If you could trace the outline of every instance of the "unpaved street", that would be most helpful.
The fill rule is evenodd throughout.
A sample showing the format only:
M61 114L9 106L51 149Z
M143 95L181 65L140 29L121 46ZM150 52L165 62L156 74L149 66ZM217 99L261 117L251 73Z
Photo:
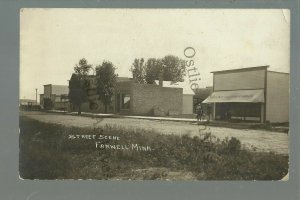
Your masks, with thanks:
M127 128L155 130L156 131L165 134L176 134L178 135L183 134L198 135L205 132L210 131L212 135L218 138L223 139L227 137L235 137L241 141L243 145L247 147L251 146L256 148L260 151L272 151L278 153L288 154L288 135L285 133L275 132L260 130L243 130L227 128L217 127L209 127L204 131L199 132L199 128L204 128L201 126L193 125L188 122L184 122L164 121L140 119L124 118L96 118L77 116L66 115L58 114L54 114L39 112L22 112L21 114L40 121L44 122L60 124L67 126L88 127L102 127L106 125L117 126Z

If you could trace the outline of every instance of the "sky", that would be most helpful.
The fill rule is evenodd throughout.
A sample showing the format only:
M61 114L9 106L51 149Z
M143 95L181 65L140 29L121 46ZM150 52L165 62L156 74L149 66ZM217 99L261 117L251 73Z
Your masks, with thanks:
M67 85L76 64L82 58L86 58L88 62L94 66L101 64L105 60L111 61L117 68L118 76L133 77L129 70L135 58L161 58L167 55L174 55L188 61L192 59L198 75L197 84L201 87L212 86L212 71L269 65L269 70L281 72L290 72L290 11L285 9L57 9L26 8L20 11L20 98L35 99L35 88L39 89L38 94L43 94L43 85L48 84ZM186 58L183 51L188 47L192 47L196 52L193 58ZM186 84L190 84L186 76Z

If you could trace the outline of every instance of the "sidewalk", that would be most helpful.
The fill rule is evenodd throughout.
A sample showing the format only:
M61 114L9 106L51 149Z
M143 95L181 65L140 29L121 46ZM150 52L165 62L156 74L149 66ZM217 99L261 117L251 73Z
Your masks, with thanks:
M144 116L122 116L127 118L142 119L158 120L173 121L189 122L197 122L197 119L184 118L180 118L164 117L160 117ZM203 122L207 120L201 120Z
M185 118L181 118L165 117L161 117L143 116L133 116L121 115L113 114L95 113L91 113L83 112L82 111L81 116L92 117L99 117L99 118L103 117L107 117L124 118L142 119L155 120L172 121L189 122L197 122L196 117L195 119ZM70 115L78 115L77 112L71 112L54 110L50 110L45 112L56 113L58 113ZM205 122L207 120L202 120L202 122Z
M256 129L269 130L263 127L259 127L263 124L260 123L254 122L238 122L238 123L223 121L210 121L209 123L205 123L208 121L206 119L201 121L197 123L197 119L195 117L194 119L190 118L165 117L144 116L133 116L123 115L113 114L95 113L91 113L83 112L82 111L81 116L85 117L98 118L126 118L137 119L152 120L163 121L184 122L189 122L194 125L204 124L204 123L209 126L220 127L232 128L237 129ZM57 113L69 115L78 116L77 112L72 112L54 110L50 110L45 112L53 113ZM288 131L284 131L280 130L279 132L286 132Z

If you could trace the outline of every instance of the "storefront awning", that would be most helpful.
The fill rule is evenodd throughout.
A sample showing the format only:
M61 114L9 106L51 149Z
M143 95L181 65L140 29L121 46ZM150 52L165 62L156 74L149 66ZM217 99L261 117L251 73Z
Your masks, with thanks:
M258 89L260 90L244 90L224 91L216 91L212 93L209 97L202 102L203 103L217 103L236 102L250 102L255 103L260 102L264 102L264 90L262 89Z

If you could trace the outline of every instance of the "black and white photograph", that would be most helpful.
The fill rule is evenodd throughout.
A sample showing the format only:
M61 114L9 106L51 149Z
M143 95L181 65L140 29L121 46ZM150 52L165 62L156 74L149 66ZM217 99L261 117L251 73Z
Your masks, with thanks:
M289 181L290 49L290 9L177 9L66 8L21 8L20 13L20 63L19 98L19 178L34 180L154 180L167 181L246 180Z

